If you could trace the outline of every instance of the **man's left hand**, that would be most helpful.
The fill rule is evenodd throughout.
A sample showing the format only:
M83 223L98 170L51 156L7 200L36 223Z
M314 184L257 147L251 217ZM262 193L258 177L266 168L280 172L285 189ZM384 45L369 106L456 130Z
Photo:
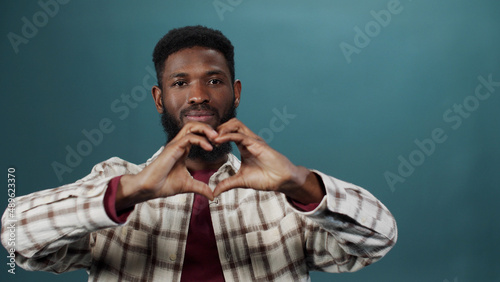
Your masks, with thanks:
M233 188L248 188L265 191L274 191L283 193L292 199L305 204L320 202L324 195L324 191L321 184L314 173L306 168L301 166L296 166L284 156L269 146L264 140L254 133L240 121L234 118L216 128L219 135L214 141L219 144L233 141L237 146L241 155L241 168L236 174L220 182L214 190L214 197Z

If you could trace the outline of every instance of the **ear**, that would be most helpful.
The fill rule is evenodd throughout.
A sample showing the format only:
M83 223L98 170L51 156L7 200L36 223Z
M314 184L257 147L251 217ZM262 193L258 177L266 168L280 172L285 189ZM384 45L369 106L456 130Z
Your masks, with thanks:
M239 79L235 80L235 81L233 85L234 97L234 107L237 108L240 102L240 98L242 87L241 82Z
M157 110L159 114L163 113L163 107L162 94L162 90L157 86L153 86L152 89L152 94L155 104Z

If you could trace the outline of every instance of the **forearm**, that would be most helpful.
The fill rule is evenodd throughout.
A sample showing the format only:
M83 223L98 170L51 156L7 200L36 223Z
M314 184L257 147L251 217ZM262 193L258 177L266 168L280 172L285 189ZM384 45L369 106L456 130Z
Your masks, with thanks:
M16 198L16 251L26 257L43 256L58 249L63 245L74 242L96 230L116 225L106 214L102 201L109 177L93 182L91 187L87 184L72 184L53 189L45 190L21 197ZM8 233L6 228L8 223L6 212L2 219L2 243L7 246Z
M377 199L367 191L357 186L320 173L316 172L321 178L324 183L327 194L325 198L315 210L304 214L317 223L335 238L339 245L346 253L361 259L365 259L365 262L371 263L385 255L393 246L396 242L397 238L397 226L394 218L387 208Z

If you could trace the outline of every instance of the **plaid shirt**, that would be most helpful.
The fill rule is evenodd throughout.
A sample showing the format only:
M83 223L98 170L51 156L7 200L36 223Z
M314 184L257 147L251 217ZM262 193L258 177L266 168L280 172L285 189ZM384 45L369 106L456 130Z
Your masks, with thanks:
M17 198L16 207L17 216L16 259L19 265L28 270L39 270L59 273L85 267L89 275L89 281L180 281L193 200L193 194L180 194L172 197L155 199L136 205L125 224L117 224L108 217L104 208L103 199L109 181L118 175L138 173L158 156L162 149L144 164L136 165L115 157L96 165L90 174L75 183ZM328 193L317 208L310 212L301 212L295 209L282 193L264 192L248 189L233 189L222 194L209 204L220 261L226 281L307 281L311 270L334 272L355 271L380 259L390 250L397 240L397 230L395 220L385 206L367 191L359 187L315 171L322 179ZM231 154L227 162L209 179L209 185L213 190L218 182L234 174L240 168L240 161ZM9 233L6 212L2 219L2 243L7 247Z

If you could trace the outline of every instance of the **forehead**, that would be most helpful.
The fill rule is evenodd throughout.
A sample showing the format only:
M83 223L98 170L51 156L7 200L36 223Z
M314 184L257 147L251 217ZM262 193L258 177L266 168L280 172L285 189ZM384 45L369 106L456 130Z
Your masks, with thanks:
M196 47L182 49L168 56L165 62L164 71L164 76L169 76L174 73L187 73L199 71L204 72L208 70L218 70L224 72L229 78L229 69L225 58L222 53L216 50L204 47L200 47L196 46Z

